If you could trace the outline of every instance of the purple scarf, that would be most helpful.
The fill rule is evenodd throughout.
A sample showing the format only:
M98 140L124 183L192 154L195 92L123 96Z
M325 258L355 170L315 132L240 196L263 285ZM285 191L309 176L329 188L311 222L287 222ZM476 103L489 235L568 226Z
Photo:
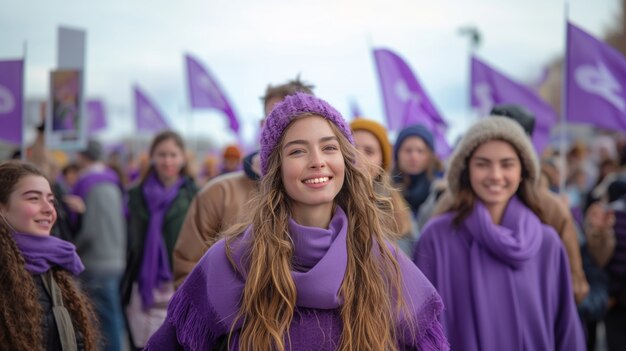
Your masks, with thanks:
M145 239L142 262L138 279L138 284L143 304L144 309L151 307L154 301L153 291L157 288L159 283L173 280L166 247L162 235L162 228L165 215L171 204L178 194L180 187L184 180L181 176L173 185L166 189L158 179L153 171L145 181L142 188L144 197L149 210L149 221Z
M475 327L478 333L477 339L482 341L485 349L495 349L488 343L494 341L492 324L499 322L490 314L490 310L508 309L512 318L508 322L511 326L509 330L516 331L507 336L512 349L523 349L522 323L523 308L520 304L515 284L509 270L491 269L492 265L488 263L490 259L484 256L486 252L516 270L533 257L539 252L544 233L539 218L515 196L510 200L504 213L500 225L494 224L489 212L481 202L477 201L473 211L464 222L464 227L473 237L477 244L471 245L469 257L471 277L470 300L474 305L475 317ZM494 290L490 288L491 281L510 282L498 286L505 287L508 291Z
M99 184L103 182L109 182L115 184L121 188L120 180L116 173L110 168L106 168L105 170L101 171L97 171L89 172L80 177L74 186L73 190L73 194L78 196L85 200L87 195L94 186Z
M13 233L13 237L25 260L25 268L32 274L41 274L46 272L54 266L58 266L70 272L76 276L84 270L84 266L76 252L76 247L70 243L53 236L46 236L18 233Z

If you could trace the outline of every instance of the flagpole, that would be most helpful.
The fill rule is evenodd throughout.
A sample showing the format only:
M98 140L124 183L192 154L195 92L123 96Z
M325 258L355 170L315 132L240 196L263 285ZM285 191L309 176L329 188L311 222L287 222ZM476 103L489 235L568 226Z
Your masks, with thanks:
M459 28L459 34L462 36L467 36L469 39L469 48L470 66L469 71L471 75L471 59L476 52L480 44L480 33L477 27L472 25L466 25ZM466 112L468 117L473 116L472 108L471 103L472 90L471 81L471 77L468 81L469 90L470 94L467 101L466 106Z
M22 126L21 131L20 146L21 160L26 162L26 148L24 135L25 125L25 87L26 83L25 76L26 65L27 51L27 41L24 41L23 46L23 50L22 73L22 100L21 98L22 110L21 122Z
M561 168L559 174L559 194L563 195L565 191L565 186L567 169L566 148L566 128L567 124L566 120L567 116L568 82L567 72L568 72L568 33L569 11L569 0L564 0L565 35L565 53L563 61L561 73L562 74L561 102L561 112L560 129L559 158L559 164Z

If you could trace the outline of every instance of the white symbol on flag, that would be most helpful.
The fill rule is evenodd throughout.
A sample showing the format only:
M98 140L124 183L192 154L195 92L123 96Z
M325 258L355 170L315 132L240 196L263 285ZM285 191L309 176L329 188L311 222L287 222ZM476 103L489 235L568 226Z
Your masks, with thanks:
M203 75L199 77L197 82L200 89L208 95L211 102L217 108L221 109L225 109L224 103L223 103L221 95L218 90L216 86L213 84L209 78Z
M626 113L626 104L621 93L623 89L619 82L611 73L603 63L598 62L596 67L589 65L584 65L580 66L575 69L575 80L579 87L589 93L598 95L607 101L621 111Z
M10 90L4 86L0 85L0 115L4 114L8 114L12 112L14 110L15 106L15 100Z
M488 83L482 82L477 84L476 84L473 90L474 95L478 101L478 106L477 108L480 116L487 116L493 106L494 106L495 102L492 96L491 86Z
M401 101L402 102L408 102L408 101L413 99L419 102L421 100L420 99L419 95L412 91L410 91L404 80L401 80L397 81L394 87L394 91L397 98L398 97Z

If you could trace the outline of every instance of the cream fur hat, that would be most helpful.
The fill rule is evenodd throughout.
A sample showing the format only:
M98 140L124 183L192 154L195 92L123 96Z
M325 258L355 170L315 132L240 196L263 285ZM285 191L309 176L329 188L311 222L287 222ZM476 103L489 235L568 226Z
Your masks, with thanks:
M510 118L497 116L492 116L483 119L474 124L466 133L456 147L449 161L449 166L446 177L451 194L455 196L458 194L460 186L460 178L462 173L466 167L468 159L479 146L486 142L493 140L502 140L511 144L516 150L524 167L529 173L530 181L535 184L539 181L540 173L540 169L537 155L529 138L519 124Z

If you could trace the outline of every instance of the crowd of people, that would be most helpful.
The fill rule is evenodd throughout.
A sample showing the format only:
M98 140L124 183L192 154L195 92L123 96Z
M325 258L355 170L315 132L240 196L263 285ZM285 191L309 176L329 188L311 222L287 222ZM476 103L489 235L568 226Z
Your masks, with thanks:
M65 165L53 164L39 138L23 161L11 160L0 162L0 347L12 350L370 350L594 350L598 339L606 340L609 351L626 349L626 138L613 133L571 144L565 155L550 147L539 156L531 143L535 117L519 105L497 106L464 133L448 160L437 159L432 131L420 124L405 127L391 143L388 130L376 121L362 117L349 122L300 78L267 88L262 100L264 112L258 150L246 155L236 144L225 147L221 158L209 154L198 167L178 133L168 130L155 135L145 156L136 162L121 162L118 150L107 156L101 143L92 140Z

